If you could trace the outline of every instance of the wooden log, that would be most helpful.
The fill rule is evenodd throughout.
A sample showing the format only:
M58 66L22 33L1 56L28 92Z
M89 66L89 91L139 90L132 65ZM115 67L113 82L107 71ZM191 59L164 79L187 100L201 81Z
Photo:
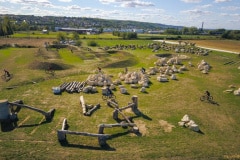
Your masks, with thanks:
M113 114L114 114L114 118L117 118L118 119L117 115L118 116L117 112L118 113L120 113L128 123L132 123L131 122L128 118L128 117L125 116L123 112L122 112L117 108L115 108L115 110Z
M66 130L58 130L58 131L66 134L79 135L85 136L98 137L106 137L107 138L111 136L108 134L98 134L85 132L81 132Z
M55 109L52 109L48 112L46 112L40 109L30 106L22 104L12 102L8 102L8 104L17 106L26 108L40 113L44 115L47 121L48 120L52 119L52 117L55 111Z
M67 119L65 117L62 124L62 130L66 130L68 128Z
M80 103L82 106L82 110L84 115L85 115L87 111L86 112L86 107L85 102L83 96L80 96Z
M131 108L136 104L132 103L127 106L120 108L118 109L121 111L126 109Z
M80 85L78 91L79 94L83 89L85 87L86 81L83 81Z
M86 113L84 114L88 116L89 116L96 110L100 108L100 104L95 105L93 108L92 108Z
M113 108L119 108L117 103L116 102L111 100L110 98L108 101L107 99L107 105Z
M98 133L100 134L104 134L104 128L120 127L129 127L127 126L133 127L137 125L133 123L118 123L116 124L101 124L99 125L99 129Z

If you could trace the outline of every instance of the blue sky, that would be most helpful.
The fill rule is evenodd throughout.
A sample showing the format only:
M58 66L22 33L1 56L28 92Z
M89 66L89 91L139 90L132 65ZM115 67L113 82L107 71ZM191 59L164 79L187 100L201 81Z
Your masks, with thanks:
M130 20L146 22L160 23L170 25L177 25L190 27L194 26L200 28L204 21L204 28L213 29L218 29L222 28L240 30L240 0L0 0L0 14L19 14L23 15L50 16L82 17L86 17L107 19Z

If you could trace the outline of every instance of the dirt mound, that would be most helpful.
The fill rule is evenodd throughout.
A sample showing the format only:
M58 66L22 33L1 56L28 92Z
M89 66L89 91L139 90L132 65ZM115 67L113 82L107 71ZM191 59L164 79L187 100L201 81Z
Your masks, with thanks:
M44 70L49 68L50 67L54 70L65 70L71 68L72 66L60 63L44 62L43 62L36 61L32 62L29 66L30 69L37 70Z
M170 53L162 53L160 54L154 54L158 57L163 57L161 58L168 57L172 57L172 54Z

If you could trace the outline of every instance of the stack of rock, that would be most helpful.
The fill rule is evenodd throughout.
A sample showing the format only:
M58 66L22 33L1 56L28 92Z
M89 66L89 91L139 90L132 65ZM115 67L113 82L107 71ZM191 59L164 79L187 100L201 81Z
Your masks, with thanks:
M198 126L194 121L190 119L190 118L186 113L186 116L185 114L179 123L178 121L179 126L186 127L196 132L199 132L200 130Z
M157 77L157 80L160 82L168 82L169 81L166 75L164 74L159 74L161 75Z
M167 65L167 58L163 57L165 58L161 58L157 60L157 62L153 63L157 66L163 66Z
M144 74L140 72L129 72L125 74L121 73L118 74L120 75L118 75L121 81L124 81L125 84L138 84L142 86L147 87L149 86L149 78L147 74Z
M206 62L203 60L198 64L198 69L201 71L203 71L201 72L205 74L209 72L211 66Z
M112 80L111 80L110 76L103 74L102 74L98 73L100 74L90 75L89 76L86 81L88 85L93 86L105 86L110 85L112 84Z

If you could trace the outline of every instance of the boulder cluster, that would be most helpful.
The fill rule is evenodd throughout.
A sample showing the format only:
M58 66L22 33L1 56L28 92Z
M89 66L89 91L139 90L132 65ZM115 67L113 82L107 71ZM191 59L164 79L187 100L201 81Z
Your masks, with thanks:
M198 71L199 69L202 73L207 74L208 73L211 67L209 63L208 64L205 60L201 60L201 61L198 65Z
M200 131L199 127L194 121L190 119L190 118L186 113L186 116L185 114L179 123L178 121L179 126L186 127L196 132L199 132Z

